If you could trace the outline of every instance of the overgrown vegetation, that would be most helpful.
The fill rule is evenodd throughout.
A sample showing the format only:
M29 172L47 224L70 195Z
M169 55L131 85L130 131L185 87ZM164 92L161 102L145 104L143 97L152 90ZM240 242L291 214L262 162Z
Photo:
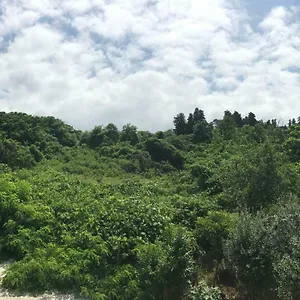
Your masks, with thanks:
M81 132L52 117L35 117L20 113L0 113L0 259L13 261L2 281L2 286L16 292L41 293L47 291L69 292L91 299L217 300L221 299L277 299L292 300L300 298L300 198L300 123L293 119L287 126L279 126L276 121L258 121L252 112L243 118L238 112L225 112L223 119L208 123L203 111L196 108L187 118L181 113L174 118L174 130L152 133L138 130L134 125L126 124L120 132L114 124L99 126L88 132Z

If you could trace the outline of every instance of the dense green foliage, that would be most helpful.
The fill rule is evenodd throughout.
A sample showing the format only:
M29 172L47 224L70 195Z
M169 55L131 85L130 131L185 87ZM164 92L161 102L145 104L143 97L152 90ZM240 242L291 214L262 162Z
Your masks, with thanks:
M154 132L140 131L134 125L128 124L119 131L115 125L97 126L91 131L81 132L52 117L35 117L20 113L0 113L0 259L12 261L2 281L2 286L16 292L41 293L47 291L70 292L89 299L103 299L212 300L231 299L232 293L240 299L300 299L300 201L300 125L294 120L287 126L278 126L276 120L258 121L252 112L243 118L238 112L225 111L223 119L207 122L203 111L197 108L186 118L182 112L174 118L174 130Z

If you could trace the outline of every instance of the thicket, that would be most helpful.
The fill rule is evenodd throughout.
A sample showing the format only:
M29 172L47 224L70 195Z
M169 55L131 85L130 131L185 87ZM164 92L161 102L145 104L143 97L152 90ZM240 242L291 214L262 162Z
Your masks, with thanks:
M276 121L258 121L252 112L243 118L238 112L225 111L223 119L207 122L203 110L195 109L186 120L182 112L174 118L174 130L155 132L140 131L129 123L120 130L113 124L97 126L91 131L81 132L52 117L36 117L20 113L0 113L0 259L13 261L2 281L2 286L18 293L28 292L36 294L48 291L69 292L91 299L152 299L173 300L238 299L298 299L300 295L300 205L299 198L300 124L292 119L287 126L279 126Z

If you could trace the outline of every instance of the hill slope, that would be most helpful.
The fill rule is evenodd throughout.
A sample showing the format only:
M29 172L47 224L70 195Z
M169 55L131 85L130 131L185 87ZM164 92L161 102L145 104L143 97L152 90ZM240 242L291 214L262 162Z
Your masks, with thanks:
M2 260L13 259L2 282L3 288L22 293L42 293L49 291L74 294L93 299L202 299L220 299L221 291L233 290L248 299L295 299L299 296L299 215L300 211L299 196L300 125L292 121L289 126L279 127L275 121L256 121L254 113L242 118L227 111L221 121L208 123L202 110L195 109L186 122L183 114L178 114L174 119L175 130L153 133L141 131L129 123L120 131L112 124L97 126L89 132L76 131L70 126L52 117L35 117L19 113L0 113L0 228L0 253Z

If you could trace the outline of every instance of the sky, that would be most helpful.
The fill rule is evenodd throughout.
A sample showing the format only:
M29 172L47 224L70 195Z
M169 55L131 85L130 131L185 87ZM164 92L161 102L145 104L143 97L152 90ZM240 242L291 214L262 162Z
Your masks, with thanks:
M204 110L208 122L222 117L225 110L237 111L244 115L254 111L258 119L276 119L283 124L291 118L300 116L300 0L117 0L0 0L0 111L17 111L37 115L50 115L59 118L78 129L89 130L95 126L115 123L119 128L128 123L134 124L141 130L157 131L172 128L174 115L181 112L187 114L197 107Z

